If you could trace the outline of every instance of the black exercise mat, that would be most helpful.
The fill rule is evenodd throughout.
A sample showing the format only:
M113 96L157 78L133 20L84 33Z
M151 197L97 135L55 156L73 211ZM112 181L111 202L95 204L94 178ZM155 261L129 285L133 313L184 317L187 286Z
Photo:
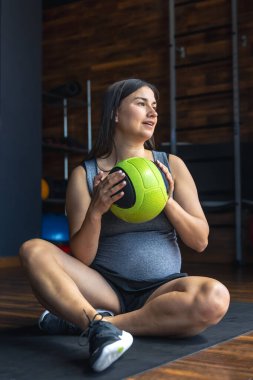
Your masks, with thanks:
M194 353L253 330L253 303L247 303L233 302L230 307L229 311L223 320L217 325L210 328L203 333L193 338L183 339L147 338L135 338L133 346L116 362L108 369L101 373L94 373L89 369L88 360L88 346L82 348L78 343L78 337L68 336L48 336L42 335L36 326L10 330L1 333L0 340L0 380L7 380L64 380L69 379L73 380L86 379L119 380L139 373Z

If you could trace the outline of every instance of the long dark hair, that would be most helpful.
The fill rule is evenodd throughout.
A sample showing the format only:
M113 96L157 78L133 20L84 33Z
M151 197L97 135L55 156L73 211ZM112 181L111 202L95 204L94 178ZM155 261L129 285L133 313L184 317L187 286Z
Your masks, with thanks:
M138 79L128 79L116 82L107 88L104 98L100 125L97 138L94 145L89 154L89 158L108 157L112 152L114 145L115 122L115 118L116 112L122 100L126 97L140 88L145 86L150 88L154 93L155 99L158 100L159 98L159 92L155 86L145 81ZM144 148L151 150L155 148L154 138L153 137L144 143Z

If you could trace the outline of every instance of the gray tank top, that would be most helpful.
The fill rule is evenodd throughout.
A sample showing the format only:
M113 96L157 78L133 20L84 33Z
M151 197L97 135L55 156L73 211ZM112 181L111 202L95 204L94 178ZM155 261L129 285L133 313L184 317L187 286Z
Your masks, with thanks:
M148 222L137 224L128 223L121 220L108 211L102 218L101 232L97 254L91 266L102 274L105 273L110 273L115 276L140 282L146 281L155 282L163 279L174 273L179 273L181 269L181 256L177 241L175 230L164 213L160 213L157 217ZM93 191L93 178L98 172L97 163L95 159L83 161L83 166L86 171L88 188L91 195ZM167 156L165 152L152 151L154 160L159 160L170 169Z

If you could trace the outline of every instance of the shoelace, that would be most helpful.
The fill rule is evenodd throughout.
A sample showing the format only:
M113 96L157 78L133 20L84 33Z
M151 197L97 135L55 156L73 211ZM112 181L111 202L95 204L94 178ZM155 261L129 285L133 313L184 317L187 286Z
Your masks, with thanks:
M83 347L88 345L88 341L89 333L90 328L92 327L94 323L97 323L103 320L103 316L97 312L94 316L92 320L91 320L87 314L83 308L83 310L85 315L89 322L89 324L86 330L85 330L80 334L79 339L78 341L79 345ZM84 344L80 342L82 338L86 338L86 340ZM97 316L102 317L99 319L95 319Z

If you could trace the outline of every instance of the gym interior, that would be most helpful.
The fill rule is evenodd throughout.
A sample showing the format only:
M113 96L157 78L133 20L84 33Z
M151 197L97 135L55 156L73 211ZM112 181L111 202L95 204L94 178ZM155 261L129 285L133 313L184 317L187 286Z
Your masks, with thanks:
M155 132L156 149L177 155L185 161L196 183L200 200L210 226L209 245L201 256L179 241L183 259L183 272L213 277L223 282L228 288L235 306L235 315L247 321L246 328L234 332L227 321L230 333L219 340L192 347L190 351L179 351L175 358L167 356L155 340L147 342L151 357L157 357L157 361L148 360L144 365L129 372L133 362L138 362L138 349L126 359L125 372L118 372L118 367L105 375L104 379L249 379L253 377L252 355L253 341L253 324L251 308L253 303L253 181L251 165L253 141L253 3L249 0L118 0L71 0L0 0L0 200L1 204L0 275L0 329L3 335L11 337L34 325L43 309L34 296L25 276L18 257L19 248L24 241L37 237L51 241L70 255L68 226L65 211L65 194L70 173L88 154L96 137L98 129L102 95L108 85L124 78L140 78L155 84L160 91L159 110L159 122ZM65 372L50 376L50 370L45 367L38 373L28 358L24 368L31 368L31 374L25 376L22 371L12 372L6 366L6 359L0 366L2 380L39 378L56 379L58 375L62 378L92 378L97 376L83 372L81 361L76 362L73 377L65 375L69 362L65 351ZM31 331L25 347L30 346L33 355L40 355L41 351L31 340ZM13 341L8 352L9 356L23 349Z

